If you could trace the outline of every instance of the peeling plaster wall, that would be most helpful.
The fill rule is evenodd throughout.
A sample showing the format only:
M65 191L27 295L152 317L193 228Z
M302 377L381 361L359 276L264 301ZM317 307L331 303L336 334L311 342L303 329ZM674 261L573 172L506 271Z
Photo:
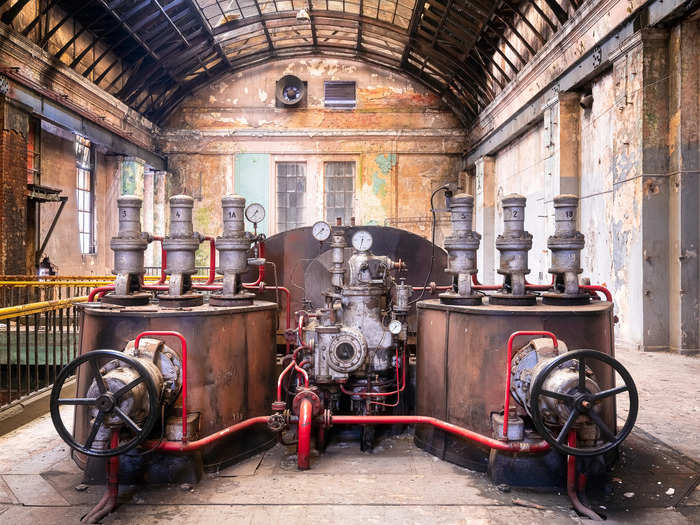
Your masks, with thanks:
M105 275L111 273L113 255L109 247L109 241L118 229L117 220L116 199L119 194L119 174L118 163L115 157L111 157L94 150L95 160L95 227L97 254L81 255L78 234L78 215L76 205L76 193L77 173L74 143L59 136L42 132L41 181L43 185L61 189L64 195L68 195L68 200L44 252L58 268L59 274L66 275ZM41 213L41 238L44 239L59 204L42 204Z
M276 162L306 162L307 186L304 203L304 223L309 224L326 217L324 207L324 163L332 161L351 161L355 163L354 200L353 209L357 224L388 224L430 237L429 194L442 182L457 180L465 136L455 116L431 93L419 85L393 72L352 61L328 59L303 59L274 62L223 78L186 99L163 128L160 137L161 148L168 156L169 175L167 194L186 193L195 196L195 228L203 233L218 234L221 228L220 197L235 190L236 155L244 152L270 155L270 173L259 173L270 181L268 234L276 234ZM287 74L294 74L308 83L307 108L275 109L275 81ZM355 110L325 109L323 98L324 80L354 80L357 84L357 106ZM206 260L206 247L200 247L198 262Z

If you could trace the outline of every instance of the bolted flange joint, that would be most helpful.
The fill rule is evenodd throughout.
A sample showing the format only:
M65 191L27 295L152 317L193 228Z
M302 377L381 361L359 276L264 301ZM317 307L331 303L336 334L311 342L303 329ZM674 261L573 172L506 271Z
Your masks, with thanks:
M532 246L532 235L524 229L524 221L526 198L518 194L509 194L502 199L501 203L503 211L504 229L503 233L496 238L496 247L500 253L499 274L504 275L503 289L492 297L491 304L499 304L516 302L520 304L533 304L537 298L532 294L526 294L525 283L525 277L530 271L528 264L528 252Z
M301 386L297 388L297 393L293 399L292 408L292 412L297 415L299 414L299 408L302 400L307 399L311 402L312 408L312 415L315 416L321 413L323 409L323 405L318 393L318 386L305 387Z
M573 299L580 298L586 302L588 295L580 293L578 275L582 273L581 262L581 251L585 244L585 236L577 230L577 220L578 196L563 193L554 198L555 222L555 233L548 238L547 246L551 254L551 265L548 271L554 276L554 291L545 295L545 299L569 298Z
M248 253L251 245L252 235L245 232L244 220L245 198L238 195L227 195L222 198L223 232L216 240L216 247L219 253L219 264L218 273L224 276L222 292L211 296L210 303L214 306L227 306L247 304L251 304L254 294L244 292L242 288L241 275L248 270Z
M479 247L481 235L472 230L472 219L474 199L472 195L466 194L456 194L450 201L450 205L452 232L444 241L445 248L448 253L448 265L445 271L453 275L456 282L456 291L440 294L441 302L456 304L477 304L481 303L481 297L473 292L471 288L471 275L477 273L476 260L476 253Z
M160 299L172 300L179 306L183 306L182 297L186 295L194 302L201 304L201 294L191 293L191 275L196 274L195 257L196 251L199 245L204 239L202 235L193 231L192 215L194 203L194 199L186 195L175 195L169 199L170 211L170 232L163 242L163 247L167 253L167 263L166 274L170 275L168 295L162 295Z
M110 247L114 253L114 267L112 271L117 277L115 281L115 291L104 301L109 303L111 298L123 302L132 299L136 300L140 303L148 302L149 294L140 293L144 272L144 253L152 237L149 233L142 232L140 219L142 200L134 195L125 195L117 198L119 227L117 235L110 240Z

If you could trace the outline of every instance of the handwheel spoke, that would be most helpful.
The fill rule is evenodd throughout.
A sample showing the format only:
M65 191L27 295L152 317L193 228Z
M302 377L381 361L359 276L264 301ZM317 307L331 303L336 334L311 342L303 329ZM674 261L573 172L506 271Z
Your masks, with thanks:
M107 387L101 374L96 360L92 358L89 362L93 375L95 381L101 394L103 394L107 391Z
M596 393L592 398L597 401L597 400L612 396L614 396L629 390L627 386L621 386L606 390Z
M131 390L144 381L144 376L139 376L139 377L123 387L114 393L115 400L119 400L125 394Z
M126 424L130 428L136 433L140 433L142 429L123 411L119 407L115 407L114 410Z
M615 441L615 435L613 434L605 423L595 411L596 410L592 410L587 414L600 429L604 437L609 441Z
M567 420L561 430L557 438L557 443L563 444L567 437L571 427L579 414L578 410L575 407L571 412Z
M62 398L57 401L57 405L94 405L96 401L96 398Z
M568 402L573 401L574 397L573 395L563 393L546 390L542 390L540 395L557 399Z
M578 378L578 386L579 390L584 391L586 387L586 367L585 360L582 356L577 360L579 361Z
M96 417L90 432L87 439L86 439L84 447L89 449L92 445L102 424L104 417L104 412L99 412Z

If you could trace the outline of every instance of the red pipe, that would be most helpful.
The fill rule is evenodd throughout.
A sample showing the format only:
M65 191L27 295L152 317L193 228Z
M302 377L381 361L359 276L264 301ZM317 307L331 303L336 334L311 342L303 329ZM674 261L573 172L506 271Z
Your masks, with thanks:
M550 445L545 441L541 441L533 443L514 442L508 443L494 439L432 417L422 416L386 416L382 415L370 416L336 415L331 415L331 424L427 424L451 433L477 442L490 448L507 452L542 452L550 449Z
M211 236L205 236L203 239L209 241L210 245L210 257L209 272L209 276L208 280L204 284L205 286L211 284L215 281L216 275L216 257L215 238Z
M264 280L265 272L264 265L259 266L258 277L256 281L252 283L243 283L243 287L255 287L259 285ZM265 258L265 245L263 240L258 243L258 258Z
M114 510L116 506L118 497L118 483L119 461L119 456L112 456L106 460L106 480L107 484L104 494L96 506L83 517L81 521L88 523L98 523L101 519ZM119 444L119 435L118 431L114 430L111 432L110 447L115 449Z
M177 441L164 441L159 443L155 441L150 441L144 442L143 446L147 448L155 447L155 450L170 452L185 453L193 452L211 444L218 440L257 424L266 424L269 416L258 416L240 422L208 436L198 440L186 443Z
M137 335L133 346L138 349L141 338L145 336L170 336L178 338L180 341L181 346L182 380L182 393L181 397L182 409L182 443L186 442L188 433L187 418L187 343L185 338L181 333L174 331L144 331Z
M387 407L395 407L399 405L401 398L400 396L406 385L406 343L404 340L404 345L402 355L402 386L398 388L399 383L398 354L398 345L397 348L397 353L396 357L397 365L396 372L397 376L396 378L397 390L393 393L396 393L397 397L394 403L386 403L375 401L370 401L369 404Z
M310 362L307 360L302 361L298 366L294 360L293 361L295 370L301 374L303 374L302 375L304 379L304 384L305 388L309 388L309 380L308 373L301 367L305 364L307 364Z
M576 457L570 454L567 459L567 491L570 499L576 511L586 516L595 521L602 521L601 517L591 509L585 506L579 499L576 481ZM568 445L571 447L576 447L576 432L570 432L568 436Z
M153 240L161 242L161 275L160 280L155 283L157 285L161 285L165 283L166 279L167 255L167 253L164 247L163 242L164 238L161 236L152 236Z
M310 441L312 425L312 405L310 400L305 398L301 400L299 411L298 430L298 440L297 461L299 470L308 470L310 467Z
M603 294L608 302L613 302L612 294L606 287L598 285L580 285L579 288L585 291L594 292L599 292Z
M292 359L289 365L283 370L278 378L277 389L277 401L281 401L282 399L281 393L282 389L282 381L285 376L290 369L296 366L296 357L298 352L303 349L307 349L309 348L303 345L298 347L294 350L292 355Z
M103 294L107 292L115 289L115 285L106 285L108 286L104 286L93 288L88 297L88 302L94 302L97 294L103 295Z
M503 427L503 439L507 439L508 433L509 406L510 402L511 372L512 350L514 339L519 336L537 335L551 337L555 349L558 349L558 342L556 337L552 332L546 331L516 331L511 334L508 340L507 347L506 387L505 392L504 408Z

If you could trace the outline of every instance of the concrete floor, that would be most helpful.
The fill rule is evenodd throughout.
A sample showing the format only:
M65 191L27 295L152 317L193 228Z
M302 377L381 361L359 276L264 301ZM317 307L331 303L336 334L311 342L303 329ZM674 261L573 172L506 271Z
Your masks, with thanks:
M383 440L371 455L361 453L357 442L335 442L322 456L312 457L312 470L298 473L292 450L280 446L206 478L189 490L179 486L143 487L120 487L120 507L104 523L166 523L188 521L192 523L272 523L304 521L316 523L362 522L371 523L553 523L578 523L585 521L574 514L565 495L516 490L501 492L488 481L487 476L442 462L414 447L409 433ZM700 375L700 360L680 356L623 352L618 355L631 372L639 387L641 408L638 427L626 443L621 460L604 484L591 487L593 507L608 515L608 523L669 524L700 523L700 492L695 488L700 478L699 452L700 418L700 388L694 380ZM15 524L76 523L100 498L103 487L91 486L79 491L81 472L68 457L68 448L57 436L47 415L0 438L0 523Z

